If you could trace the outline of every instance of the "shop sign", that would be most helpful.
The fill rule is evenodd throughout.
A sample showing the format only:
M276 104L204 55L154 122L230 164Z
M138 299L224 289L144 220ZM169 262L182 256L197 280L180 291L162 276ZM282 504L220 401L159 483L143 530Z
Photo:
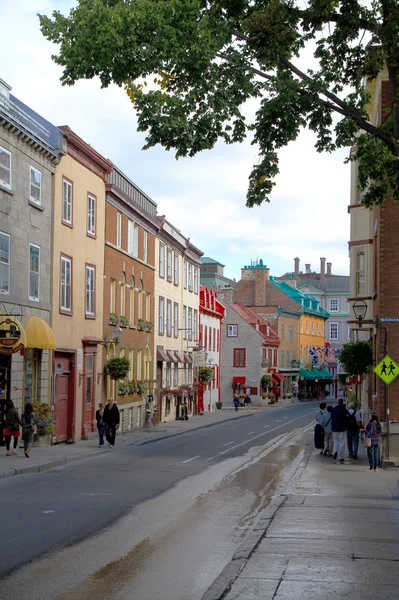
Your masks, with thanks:
M0 353L5 354L13 354L20 351L24 348L24 345L21 341L22 333L22 327L17 320L10 316L4 316L0 316Z
M78 349L77 352L77 371L82 371L83 367L83 351L82 349Z

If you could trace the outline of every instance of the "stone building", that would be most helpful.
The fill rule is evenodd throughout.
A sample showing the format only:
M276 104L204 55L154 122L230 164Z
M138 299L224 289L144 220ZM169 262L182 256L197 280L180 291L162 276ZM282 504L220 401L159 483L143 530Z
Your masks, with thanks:
M235 283L235 280L227 278L224 274L224 269L225 265L209 257L201 257L200 278L201 285L211 290L219 290L219 288L228 288Z
M2 439L5 404L10 398L20 410L26 401L49 402L51 393L51 351L55 346L55 340L51 328L51 303L52 283L51 260L54 171L63 153L64 138L59 129L51 124L12 95L10 86L0 79L0 384L2 391L0 395L0 444Z

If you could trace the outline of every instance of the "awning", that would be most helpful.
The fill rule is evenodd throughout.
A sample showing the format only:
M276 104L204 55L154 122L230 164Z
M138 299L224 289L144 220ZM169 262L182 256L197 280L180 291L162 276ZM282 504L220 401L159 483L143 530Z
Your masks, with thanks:
M175 355L174 351L170 350L166 350L166 353L169 358L169 361L174 363L179 362L176 356Z
M168 357L166 353L163 349L158 347L157 350L157 361L168 362L170 362L170 358Z
M52 329L44 320L36 316L31 316L28 320L25 330L26 332L27 344L27 348L48 349L56 349L56 340Z
M309 370L302 368L300 368L300 378L306 381L312 381L315 379L313 370Z
M307 370L301 367L300 372L300 378L306 381L315 381L316 379L321 380L332 380L334 376L325 369L321 369L317 370L315 369Z
M178 362L183 363L185 362L184 357L184 353L183 353L179 351L175 350L174 353L178 360Z
M333 376L329 371L325 369L322 369L318 371L315 371L315 379L331 379L335 378Z
M236 385L238 384L240 385L244 385L246 381L246 377L244 376L234 376L233 379L232 383Z
M187 363L192 364L193 360L191 354L187 352L184 352L184 362Z
M286 379L281 373L277 372L273 372L272 375L272 381L274 378L274 382L278 384L279 385L280 383Z

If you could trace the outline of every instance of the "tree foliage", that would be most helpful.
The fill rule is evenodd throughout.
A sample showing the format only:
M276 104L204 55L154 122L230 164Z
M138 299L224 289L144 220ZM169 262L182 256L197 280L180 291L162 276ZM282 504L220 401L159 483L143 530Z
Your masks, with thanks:
M340 147L355 146L349 160L359 161L359 187L363 193L363 203L368 206L381 203L388 192L399 200L399 2L395 0L80 0L66 17L56 10L51 17L39 16L43 36L60 46L54 61L63 67L62 83L72 85L78 80L99 77L104 88L113 82L125 89L137 110L139 131L147 131L145 148L159 144L176 151L176 157L189 156L213 147L219 139L229 144L243 141L249 134L259 149L259 158L250 175L246 205L253 206L268 200L278 171L278 150L297 138L302 126L315 132L317 152L330 152ZM371 123L366 109L370 98L367 84L383 71L389 81L390 109L376 125ZM243 109L245 101L257 98L260 105L252 122L247 122ZM304 56L309 56L308 69L297 68Z

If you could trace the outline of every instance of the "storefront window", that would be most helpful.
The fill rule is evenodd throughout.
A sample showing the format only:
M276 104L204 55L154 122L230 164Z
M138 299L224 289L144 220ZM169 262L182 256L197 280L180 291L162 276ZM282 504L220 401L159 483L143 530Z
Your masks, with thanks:
M25 402L36 402L40 400L40 374L41 350L35 349L26 349L25 353L24 370L24 398Z

